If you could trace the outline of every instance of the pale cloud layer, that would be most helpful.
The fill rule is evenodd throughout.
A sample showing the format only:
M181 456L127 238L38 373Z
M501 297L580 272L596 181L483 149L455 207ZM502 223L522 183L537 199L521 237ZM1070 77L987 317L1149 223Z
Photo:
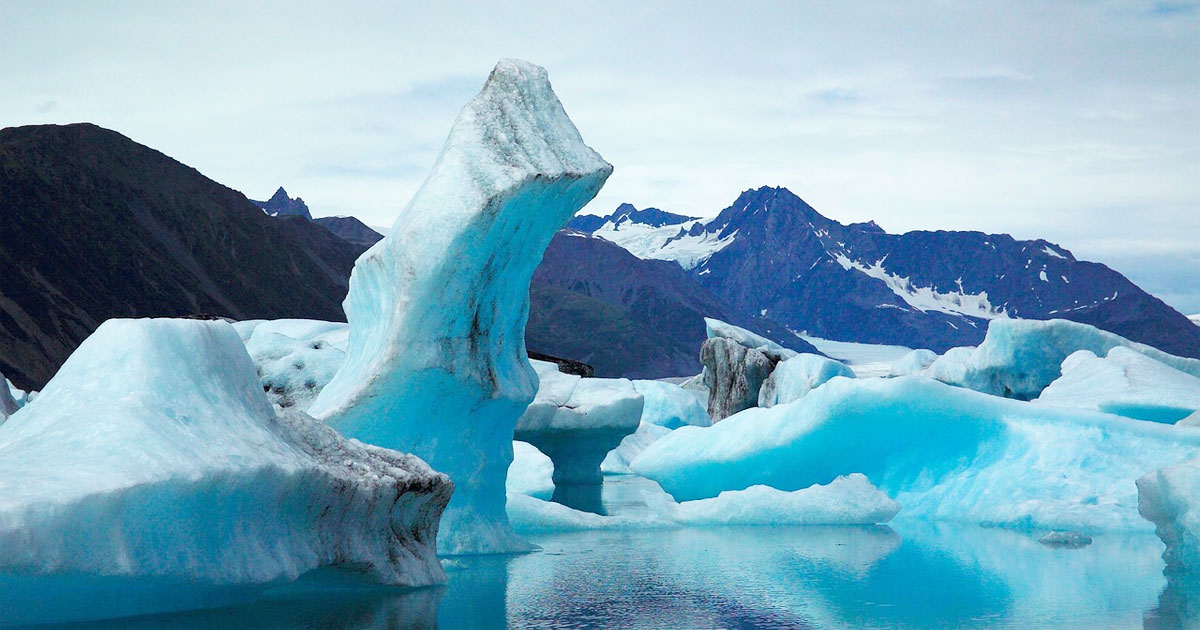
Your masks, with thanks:
M587 211L605 214L622 201L696 215L714 215L747 187L785 185L826 215L845 222L873 219L889 230L970 229L1049 239L1085 258L1108 263L1183 311L1200 312L1200 5L1196 2L1134 2L593 3L437 4L157 3L0 3L0 125L92 121L153 147L252 197L265 198L280 184L306 200L316 215L353 214L370 224L388 225L425 176L458 109L479 87L497 58L515 55L546 66L560 98L588 142L617 167L608 185Z

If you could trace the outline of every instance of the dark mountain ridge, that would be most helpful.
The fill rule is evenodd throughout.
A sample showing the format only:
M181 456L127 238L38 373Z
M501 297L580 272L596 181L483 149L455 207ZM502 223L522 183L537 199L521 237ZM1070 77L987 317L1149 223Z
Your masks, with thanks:
M345 321L341 306L350 269L363 247L348 243L300 216L270 217L238 192L207 179L199 172L119 134L89 123L8 128L0 130L0 266L0 370L23 389L40 388L82 340L107 318L209 314L237 319L307 317Z

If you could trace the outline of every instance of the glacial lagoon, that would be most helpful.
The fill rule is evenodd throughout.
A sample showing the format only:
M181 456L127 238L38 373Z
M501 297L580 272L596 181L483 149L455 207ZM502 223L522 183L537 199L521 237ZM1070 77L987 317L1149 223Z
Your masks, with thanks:
M1169 609L1159 609L1167 584L1162 572L1162 543L1152 534L1101 534L1082 549L1051 548L1036 542L1040 533L933 523L899 517L888 526L738 527L617 530L547 533L528 537L541 548L530 554L462 557L444 560L450 580L445 586L404 591L335 584L325 575L266 593L252 603L209 610L129 618L85 625L89 628L505 628L783 629L886 628L937 629L966 628L1040 629L1179 628ZM637 500L648 481L628 475L606 477L602 503L608 513L628 515L647 508Z

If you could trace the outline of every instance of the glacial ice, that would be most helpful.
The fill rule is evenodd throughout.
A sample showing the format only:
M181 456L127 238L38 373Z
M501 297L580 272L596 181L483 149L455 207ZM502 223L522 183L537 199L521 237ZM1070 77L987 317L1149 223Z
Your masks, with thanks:
M599 484L602 480L600 465L608 453L619 445L622 439L636 431L643 413L644 398L628 379L585 378L560 372L556 364L537 360L532 362L539 379L539 388L536 396L517 422L514 435L517 440L529 442L554 462L554 482L556 486L571 484Z
M603 474L630 474L629 464L652 443L669 434L673 429L642 421L635 432L623 438L617 447L610 451L601 463L600 468Z
M722 491L717 497L665 504L665 511L669 519L682 524L701 526L724 525L864 525L884 523L892 519L901 509L901 505L873 486L865 475L855 473L838 477L826 485L813 485L807 488L788 492L763 485L755 485L743 490Z
M673 383L653 380L634 380L633 384L638 393L642 395L644 400L641 422L671 429L689 425L694 426L710 426L712 422L707 413L694 394Z
M506 477L506 492L526 495L541 499L550 499L554 491L553 473L554 467L551 459L532 445L521 441L513 441L514 458Z
M282 408L306 409L333 377L344 361L349 332L348 324L315 320L284 319L280 320L252 320L232 324L242 338L259 374L262 385L272 403Z
M1160 597L1161 606L1173 613L1188 627L1200 626L1200 598L1195 594L1200 593L1200 457L1152 472L1137 480L1140 513L1155 525L1155 531L1166 547L1163 556L1168 586ZM1191 428L1183 430L1191 432L1200 432Z
M917 349L908 353L893 363L889 372L889 376L902 376L920 373L930 366L932 363L938 359L938 355L932 351L927 349Z
M803 397L813 389L836 377L855 378L855 374L846 364L813 354L801 354L779 362L759 390L757 407L770 407L795 401Z
M6 419L18 410L20 406L13 394L16 388L0 373L0 405L0 426L6 421Z
M995 319L990 322L984 341L977 347L952 348L930 365L929 374L940 381L986 393L1024 400L1034 399L1061 374L1060 366L1069 355L1079 350L1088 350L1098 356L1104 356L1114 347L1124 347L1200 379L1200 360L1177 357L1085 324L1064 320L1049 320Z
M1167 574L1186 574L1200 581L1200 457L1152 472L1137 480L1140 513L1155 525L1157 533L1167 547L1163 555L1167 567Z
M1100 357L1088 350L1081 350L1071 354L1062 363L1062 375L1048 386L1034 402L1039 404L1097 410L1142 420L1170 423L1176 423L1200 409L1200 379L1182 372L1122 346L1111 348L1106 357Z
M544 69L520 60L501 60L478 95L463 107L429 176L393 224L390 235L361 255L353 270L345 308L351 330L345 362L308 410L347 436L418 455L452 478L457 488L442 521L438 550L446 554L516 551L528 547L507 525L504 484L512 453L513 428L536 391L536 376L527 359L524 338L530 278L553 234L600 189L613 168L585 144L553 92Z
M618 446L609 452L601 464L601 472L608 474L629 474L629 463L652 442L681 426L710 426L711 422L704 408L694 394L673 383L648 380L637 380L633 382L635 389L644 397L644 405L637 431L623 438Z
M709 339L720 338L731 340L744 347L754 349L767 356L773 362L778 362L796 356L798 353L748 330L713 318L704 318L706 326L706 334Z
M233 328L221 320L108 320L79 346L41 393L0 428L0 574L59 577L79 583L107 579L185 580L191 589L277 584L323 566L344 567L386 584L418 586L445 581L434 547L439 517L452 491L452 484L416 457L343 439L325 425L297 411L278 416L263 393L251 361ZM172 608L172 602L144 600L138 613ZM6 606L18 606L7 589L0 596ZM0 578L0 590L17 587Z
M702 499L760 484L788 491L830 481L837 475L859 472L904 506L904 515L1020 528L1067 529L1082 531L1146 529L1146 523L1137 514L1135 479L1146 472L1185 460L1200 448L1200 430L1138 421L1098 412L1060 409L986 395L916 376L891 379L834 379L795 403L747 410L709 428L683 427L653 443L632 462L632 472L655 480L679 500Z
M757 405L761 388L774 368L772 360L758 350L744 346L730 339L722 337L713 337L705 340L701 347L701 355L703 384L708 392L708 414L715 423L741 411Z

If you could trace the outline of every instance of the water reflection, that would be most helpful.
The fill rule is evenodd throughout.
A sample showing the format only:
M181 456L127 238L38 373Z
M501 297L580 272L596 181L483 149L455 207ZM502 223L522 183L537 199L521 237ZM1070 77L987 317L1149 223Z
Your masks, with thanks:
M1035 534L899 520L891 527L728 528L579 532L534 536L542 550L526 555L461 558L446 562L450 581L445 587L405 591L331 585L325 578L270 593L254 604L217 610L141 618L91 626L97 628L436 628L456 630L478 628L884 628L1187 628L1179 612L1196 601L1196 587L1174 582L1169 590L1162 575L1161 544L1153 535L1098 535L1085 549L1052 549L1036 543ZM627 515L644 507L636 480L605 486L605 510Z

